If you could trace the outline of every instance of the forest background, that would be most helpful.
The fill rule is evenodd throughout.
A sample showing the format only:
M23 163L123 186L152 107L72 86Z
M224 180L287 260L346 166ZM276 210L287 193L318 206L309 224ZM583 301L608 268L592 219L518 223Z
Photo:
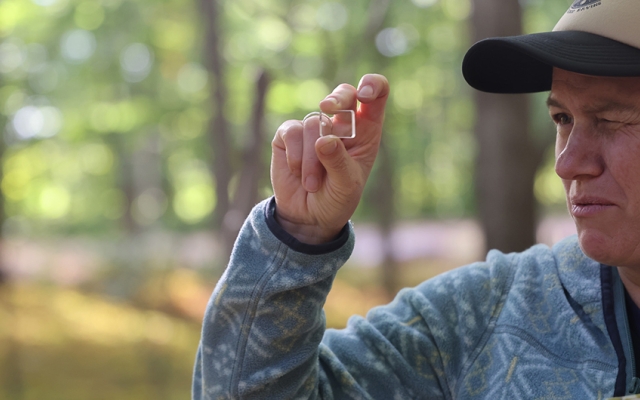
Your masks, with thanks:
M528 96L494 96L476 93L463 82L460 66L465 51L474 41L487 36L548 31L571 3L567 0L338 0L1 0L0 9L0 149L2 174L0 204L0 399L189 399L191 373L204 309L213 287L225 266L236 233L253 204L272 194L268 176L271 139L279 123L317 110L319 101L340 82L357 83L362 74L373 72L387 75L391 88L381 152L354 219L358 240L354 257L340 273L325 307L329 326L343 327L348 316L389 300L397 290L458 265L481 259L487 247L518 251L538 241L551 243L572 232L564 212L564 192L552 169L554 129L546 113L543 94Z

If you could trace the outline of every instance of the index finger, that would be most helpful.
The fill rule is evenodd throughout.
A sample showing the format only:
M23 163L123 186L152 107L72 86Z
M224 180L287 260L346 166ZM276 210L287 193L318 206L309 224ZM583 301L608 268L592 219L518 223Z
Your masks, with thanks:
M328 95L320 103L320 109L323 113L334 114L333 121L350 122L351 116L347 114L336 113L337 111L346 110L350 110L357 111L357 93L356 88L348 84L340 84Z
M389 93L389 84L387 80L383 75L375 74L367 74L362 77L357 89L350 85L346 84L339 85L332 93L327 96L320 103L320 111L331 114L338 110L350 109L358 112L358 119L366 119L376 123L382 123L384 119L384 110ZM350 117L347 115L337 117L346 120ZM359 111L357 106L358 100L361 102Z

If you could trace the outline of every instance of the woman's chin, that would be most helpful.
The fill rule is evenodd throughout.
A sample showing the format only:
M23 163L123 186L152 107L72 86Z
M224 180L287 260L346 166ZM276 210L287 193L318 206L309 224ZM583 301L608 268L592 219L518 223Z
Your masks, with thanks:
M602 264L613 266L640 266L640 237L630 235L622 238L611 235L607 235L595 230L583 230L578 232L579 243L582 250L588 257Z
M578 233L579 243L582 250L588 257L600 263L608 265L618 265L620 255L616 250L617 245L604 235L596 232L583 231Z

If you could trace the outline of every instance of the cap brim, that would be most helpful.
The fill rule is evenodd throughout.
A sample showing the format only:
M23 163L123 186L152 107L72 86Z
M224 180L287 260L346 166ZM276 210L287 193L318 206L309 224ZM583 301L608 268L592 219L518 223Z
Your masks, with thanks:
M556 67L573 72L590 75L618 77L631 76L640 76L640 49L594 34L577 31L558 31L516 36L485 39L473 45L465 55L462 66L463 77L473 87L482 91L494 93L527 93L547 91L551 89L552 68Z

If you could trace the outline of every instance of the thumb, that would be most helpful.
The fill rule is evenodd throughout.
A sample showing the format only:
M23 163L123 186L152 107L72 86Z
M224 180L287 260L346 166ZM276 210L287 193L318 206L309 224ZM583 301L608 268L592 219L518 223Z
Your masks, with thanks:
M322 164L327 172L328 178L340 186L352 184L350 176L352 175L350 170L352 166L352 161L341 139L333 135L319 137L315 144L316 152L319 160Z

